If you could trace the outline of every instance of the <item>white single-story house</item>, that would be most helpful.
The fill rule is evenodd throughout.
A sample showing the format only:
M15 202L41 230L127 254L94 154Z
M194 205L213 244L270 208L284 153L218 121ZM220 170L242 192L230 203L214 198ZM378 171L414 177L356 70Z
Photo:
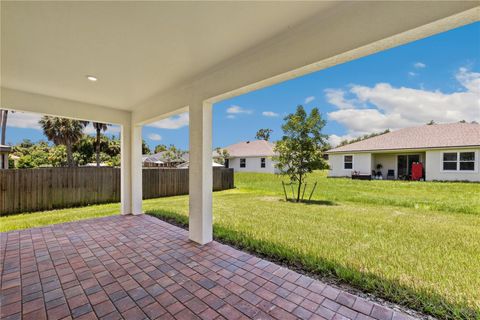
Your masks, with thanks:
M8 169L9 167L9 163L8 159L9 155L12 150L11 146L5 145L0 145L0 169Z
M421 163L425 180L454 181L480 181L479 161L480 155L480 124L474 123L459 123L426 125L418 127L405 128L332 149L328 151L330 168L329 177L350 177L354 172L367 175L379 172L384 179L388 177L394 179L408 179L412 172L412 164Z
M188 169L190 164L191 163L187 161L177 166L176 168L181 169ZM225 166L214 161L212 161L212 168L218 168L218 167L222 168Z
M274 148L274 144L268 141L262 140L256 140L252 141L247 141L234 144L228 146L222 149L227 151L229 156L225 160L225 167L229 168L233 168L235 172L247 172L270 173L279 173L279 170L275 166L275 161L271 158L275 155ZM214 158L219 154L214 150Z
M172 154L168 151L163 151L150 155L142 155L142 161L143 167L177 167L182 164L189 161L189 153L187 152L182 153L182 155L176 158L171 158Z

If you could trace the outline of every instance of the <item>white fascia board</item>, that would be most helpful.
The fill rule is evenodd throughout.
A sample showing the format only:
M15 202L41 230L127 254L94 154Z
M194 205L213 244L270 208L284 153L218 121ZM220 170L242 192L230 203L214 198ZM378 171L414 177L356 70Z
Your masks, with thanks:
M1 88L0 103L3 108L26 112L31 112L46 115L56 116L76 119L81 120L93 121L112 124L125 125L130 125L131 117L131 112L98 105L38 94L3 87Z

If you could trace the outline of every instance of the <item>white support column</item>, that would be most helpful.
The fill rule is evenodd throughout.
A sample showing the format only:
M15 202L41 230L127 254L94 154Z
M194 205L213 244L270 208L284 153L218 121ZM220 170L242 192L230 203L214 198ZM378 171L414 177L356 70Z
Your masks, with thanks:
M142 197L143 193L142 174L142 126L138 125L132 125L132 138L131 142L132 146L131 148L132 152L131 157L131 167L132 181L131 185L132 201L132 208L131 213L135 215L142 214Z
M201 102L189 106L189 142L190 146L189 165L189 239L200 244L205 244L212 241L212 147L212 107L211 103Z
M142 213L142 126L128 125L122 125L121 138L121 215L132 214L137 215Z

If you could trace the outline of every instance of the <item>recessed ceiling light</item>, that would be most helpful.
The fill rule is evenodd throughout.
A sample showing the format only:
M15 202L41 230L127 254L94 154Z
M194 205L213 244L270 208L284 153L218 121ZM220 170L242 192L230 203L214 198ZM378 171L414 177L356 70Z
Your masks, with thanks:
M91 75L87 75L86 77L89 81L96 82L98 80L97 77Z

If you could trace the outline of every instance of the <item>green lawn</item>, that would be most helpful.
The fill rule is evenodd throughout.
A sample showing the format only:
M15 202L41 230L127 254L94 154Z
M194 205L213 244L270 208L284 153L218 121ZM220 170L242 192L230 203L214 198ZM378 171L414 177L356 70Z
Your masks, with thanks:
M96 218L118 214L120 209L120 204L116 203L112 204L108 204L96 205L78 208L71 208L31 213L13 214L15 215L4 216L0 217L0 232L4 232L14 230L24 229L43 226L80 220Z
M320 183L311 204L297 204L284 201L280 177L266 174L235 174L237 189L214 193L214 233L216 238L245 248L322 275L333 276L363 290L441 318L480 318L480 184L379 181L354 181L347 179L326 179L323 173L317 173L309 179ZM106 215L115 214L120 210L118 204L112 204L24 215L18 215L0 218L1 231ZM144 209L150 214L187 224L188 196L144 200Z

